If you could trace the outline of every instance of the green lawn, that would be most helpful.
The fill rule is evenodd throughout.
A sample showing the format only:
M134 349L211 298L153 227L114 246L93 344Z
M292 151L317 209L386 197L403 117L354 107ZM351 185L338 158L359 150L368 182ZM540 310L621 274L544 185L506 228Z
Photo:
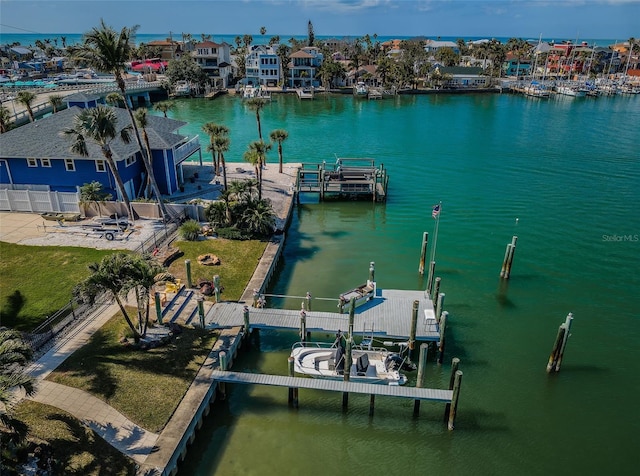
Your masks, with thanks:
M0 325L24 331L29 331L35 328L44 320L69 302L74 285L88 276L88 264L99 261L113 251L74 247L46 246L29 246L0 242L0 307Z
M186 271L185 260L190 258L192 279L194 286L200 277L211 281L216 274L220 276L220 283L224 289L222 299L231 301L239 300L253 274L258 263L266 247L267 242L255 241L238 241L223 239L211 239L211 240L191 242L187 241L177 241L172 244L183 251L184 255L172 262L169 268L169 272L186 283ZM221 259L221 264L216 266L201 266L197 261L198 255L210 253L217 255Z
M152 432L159 432L167 423L213 346L216 337L214 333L196 329L186 329L166 346L146 351L134 350L119 343L120 338L128 333L129 329L120 312L96 332L88 343L69 357L48 379L58 383L82 389L104 400L137 424Z
M121 453L68 413L54 407L31 401L25 400L15 408L15 416L28 425L29 429L29 438L38 442L45 441L49 444L53 452L55 474L91 476L113 475L120 476L135 475L135 462Z

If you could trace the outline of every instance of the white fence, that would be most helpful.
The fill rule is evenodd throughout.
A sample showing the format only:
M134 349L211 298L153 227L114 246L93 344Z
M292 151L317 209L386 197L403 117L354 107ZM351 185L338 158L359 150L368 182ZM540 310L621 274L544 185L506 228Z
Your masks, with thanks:
M80 213L79 194L74 192L54 192L48 191L16 190L0 189L0 210L4 211L23 212L36 212L41 213L45 212L76 213Z

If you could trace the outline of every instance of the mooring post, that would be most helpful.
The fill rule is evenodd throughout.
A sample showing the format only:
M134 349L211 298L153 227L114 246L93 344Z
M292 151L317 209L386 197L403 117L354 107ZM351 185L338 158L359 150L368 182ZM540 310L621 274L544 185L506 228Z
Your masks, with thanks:
M455 377L459 366L460 360L459 358L452 358L451 371L449 386L449 390L453 390L455 382ZM445 422L447 419L450 411L451 403L447 403L445 409Z
M243 308L244 329L245 331L245 338L248 338L250 334L250 323L249 308L246 304Z
M288 393L288 403L295 408L298 408L298 387L290 387ZM294 357L290 356L288 359L288 373L290 377L294 377Z
M214 275L213 277L214 291L216 302L217 303L221 302L220 301L220 296L221 292L220 287L220 276L218 275Z
M185 260L186 273L187 283L187 287L190 288L192 287L192 283L191 266L191 261L188 259Z
M355 314L355 301L356 301L355 297L352 297L350 301L349 316L348 338L351 339L353 335L353 331Z
M436 308L435 313L436 317L440 316L442 312L444 303L445 295L445 293L439 293L436 297Z
M516 245L518 237L514 235L512 238L511 247L509 254L506 273L505 274L505 278L508 279L511 273L511 270L514 256L516 249Z
M219 354L219 368L222 372L227 370L227 357L225 352L221 351ZM226 387L225 382L218 382L218 391L220 395L221 400L226 400Z
M429 264L429 271L427 283L427 293L430 297L432 294L433 284L435 269L435 261L431 261Z
M443 311L440 318L439 328L440 336L438 350L438 363L442 365L444 355L445 347L445 336L446 322L448 315L448 311Z
M424 275L425 264L426 258L426 253L428 241L428 232L423 232L423 237L422 242L420 259L419 266L419 273L420 275Z
M375 394L370 394L370 401L369 412L369 416L373 416L374 414L375 398Z
M162 304L160 298L160 294L157 290L154 295L155 305L155 307L157 319L158 324L162 325L163 324L162 319Z
M427 360L428 360L428 344L423 342L420 346L420 352L419 357L417 379L416 383L416 387L420 388L423 387ZM420 408L420 400L416 399L414 402L414 410L413 412L414 416L418 416Z
M205 322L204 301L204 296L200 294L196 297L196 300L198 309L198 313L201 327L204 329L205 327Z
M412 309L412 314L408 347L409 351L409 360L411 361L414 357L413 353L415 345L416 336L419 305L419 301L414 299Z
M435 281L433 296L429 296L432 301L437 301L438 295L439 297L441 282L441 278L436 276Z
M350 381L350 375L352 364L352 339L350 334L346 340L345 360L344 371L344 381L346 382ZM348 399L349 395L348 392L343 392L343 403L342 401L343 410L346 410L348 406Z
M506 273L508 260L511 248L511 244L510 243L506 245L506 247L505 254L503 260L502 266L500 274L500 278L504 278Z
M311 298L311 293L307 291L306 296L306 305L308 310L311 311L311 302L312 296Z
M452 399L448 417L448 427L449 431L454 429L455 419L456 416L460 390L463 372L458 369L455 374Z
M553 371L558 372L560 369L561 363L568 338L572 320L573 320L573 314L569 313L564 323L559 326L558 333L551 353L549 359L547 367L547 372L549 373Z
M306 342L307 331L306 330L306 313L303 308L300 312L300 337L302 342Z
M373 262L370 262L369 271L369 280L370 282L374 282L375 280L375 262L371 261Z

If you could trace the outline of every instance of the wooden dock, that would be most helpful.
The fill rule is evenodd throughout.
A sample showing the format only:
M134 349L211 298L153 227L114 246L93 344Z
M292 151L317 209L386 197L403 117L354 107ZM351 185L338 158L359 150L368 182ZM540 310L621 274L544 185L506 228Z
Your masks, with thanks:
M327 198L370 198L375 202L381 202L386 200L388 184L388 176L383 166L376 167L374 159L368 158L337 158L335 164L330 165L325 162L320 164L314 163L303 163L298 172L296 187L299 197L301 193L318 193L321 201Z
M395 386L333 380L298 377L292 377L277 375L261 374L214 370L211 375L212 379L219 382L242 384L251 384L295 388L300 388L371 395L409 398L415 400L431 401L447 403L452 403L453 390L434 389L402 386Z
M380 339L390 339L407 340L410 334L413 302L419 301L416 341L435 342L440 341L440 329L435 316L434 303L421 291L414 291L383 289L377 289L375 297L355 310L354 335L371 336ZM300 328L300 311L270 308L259 308L249 307L249 315L250 327L256 329L283 329L296 330ZM326 312L306 310L306 331L313 333L329 333L334 334L339 330L348 331L349 315L337 313L337 298L336 300L336 312ZM206 327L223 328L243 325L245 303L223 302L214 305L205 316Z

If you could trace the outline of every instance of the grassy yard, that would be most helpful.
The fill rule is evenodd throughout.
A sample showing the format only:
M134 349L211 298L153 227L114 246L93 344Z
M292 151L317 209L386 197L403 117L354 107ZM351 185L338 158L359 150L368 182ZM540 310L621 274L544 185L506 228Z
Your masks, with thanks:
M29 437L37 442L46 441L52 449L55 462L55 474L86 476L110 475L125 476L135 474L135 462L121 453L68 413L54 407L31 401L25 400L15 408L15 415L29 426Z
M257 241L236 241L224 239L213 239L211 240L191 242L187 241L177 241L172 244L184 252L183 256L172 262L169 268L169 272L186 283L186 274L185 259L191 259L191 274L194 285L202 278L211 281L216 274L220 276L220 282L224 289L222 300L238 300L244 291L268 243ZM197 261L198 255L210 253L217 255L221 259L221 264L216 266L201 266Z
M46 246L29 246L0 242L0 307L0 325L24 331L30 331L55 312L69 302L74 285L88 276L88 264L99 261L113 251L74 247Z
M48 379L58 383L82 389L104 400L137 424L152 432L159 432L166 424L199 370L215 341L215 334L198 329L186 329L167 346L146 351L134 350L120 343L119 339L128 333L129 329L120 312L91 337L89 343L70 356Z

